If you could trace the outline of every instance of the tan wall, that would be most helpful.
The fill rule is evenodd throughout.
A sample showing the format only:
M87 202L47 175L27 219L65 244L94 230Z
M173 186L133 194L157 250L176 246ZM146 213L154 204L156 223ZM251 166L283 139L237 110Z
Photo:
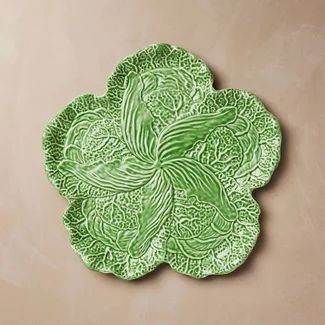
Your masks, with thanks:
M175 0L108 1L100 0L0 0L0 207L0 324L133 324L137 325L166 324L174 325L191 324L325 324L324 299L325 295L325 199L324 195L325 177L325 113L325 1L263 0L236 1L222 0L179 1ZM105 81L121 58L147 45L156 42L167 42L184 47L206 60L216 75L219 87L234 87L250 90L259 95L281 122L284 134L284 142L282 163L270 186L255 193L262 207L262 233L255 251L244 266L231 275L198 281L176 273L165 267L140 281L128 282L87 270L69 246L67 234L60 218L67 204L48 181L43 171L43 157L41 147L41 133L48 121L74 97L87 92L102 94L105 89Z

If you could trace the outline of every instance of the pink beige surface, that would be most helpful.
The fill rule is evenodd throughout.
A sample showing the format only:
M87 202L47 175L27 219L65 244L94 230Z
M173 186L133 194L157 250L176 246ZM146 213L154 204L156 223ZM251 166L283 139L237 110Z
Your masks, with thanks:
M0 324L130 324L135 325L168 324L172 325L221 324L325 324L325 210L324 206L325 190L325 107L324 103L325 75L325 2L321 0L301 1L241 0L154 1L12 0L0 0L0 150ZM282 162L270 185L254 194L262 208L260 237L255 251L244 265L231 275L196 280L176 273L165 266L141 280L128 282L88 270L69 246L67 233L60 219L67 204L48 181L43 170L43 155L41 147L41 135L46 124L75 96L86 93L102 94L105 90L105 81L120 59L149 44L165 42L184 47L206 61L216 75L216 88L232 87L249 90L261 97L282 125L284 138Z

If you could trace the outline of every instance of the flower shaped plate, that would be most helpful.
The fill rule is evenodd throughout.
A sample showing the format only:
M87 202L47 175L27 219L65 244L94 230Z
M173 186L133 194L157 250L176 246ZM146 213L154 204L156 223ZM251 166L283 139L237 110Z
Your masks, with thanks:
M278 122L255 95L247 91L235 89L213 90L213 77L205 62L183 49L165 43L150 46L124 59L107 80L107 92L103 96L85 95L76 98L69 104L47 126L43 139L47 176L61 194L68 199L70 205L62 218L70 236L71 245L89 268L101 272L114 274L122 279L135 279L153 270L161 263L168 263L175 271L198 278L231 272L243 263L253 249L259 233L259 207L251 195L253 189L263 186L268 182L280 159L281 132Z

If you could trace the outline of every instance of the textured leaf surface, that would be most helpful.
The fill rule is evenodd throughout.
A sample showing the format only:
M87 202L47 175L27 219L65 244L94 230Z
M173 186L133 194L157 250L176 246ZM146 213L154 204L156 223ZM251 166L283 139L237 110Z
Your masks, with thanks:
M199 278L214 274L223 274L231 272L244 262L253 248L259 233L259 207L252 197L251 190L265 185L269 180L280 159L281 132L277 121L256 96L246 91L232 89L214 90L212 76L205 63L185 50L168 44L150 46L124 59L117 67L107 82L107 93L103 96L85 95L75 99L48 124L43 137L47 175L62 195L68 198L70 205L64 215L64 223L69 232L71 245L90 269L112 274L125 279L134 279L142 276L156 268L160 263L168 263L175 271Z
M158 151L158 158L163 161L167 159L171 159L176 157L180 157L198 141L202 141L215 129L219 126L230 124L232 122L236 119L236 108L226 108L223 112L197 115L178 120L166 128L164 130L160 135L157 149Z
M121 120L121 127L124 141L132 154L145 161L154 161L155 159L156 136L153 130L152 125L153 119L149 110L146 108L142 98L143 83L140 75L133 72L130 72L127 77L127 83L128 83L122 103Z

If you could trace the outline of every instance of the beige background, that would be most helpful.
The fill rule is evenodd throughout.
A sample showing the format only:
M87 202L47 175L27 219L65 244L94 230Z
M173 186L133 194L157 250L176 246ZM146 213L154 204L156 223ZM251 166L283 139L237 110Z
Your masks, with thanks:
M325 254L324 163L325 125L324 121L325 67L325 1L263 0L238 1L220 0L179 1L175 0L110 1L56 0L0 0L0 156L0 324L197 324L325 324ZM217 78L216 87L236 87L252 91L261 97L282 124L284 137L282 162L270 185L255 194L262 207L261 225L262 233L255 251L244 266L231 275L197 280L173 272L166 266L139 281L129 282L89 271L69 247L67 233L60 219L67 204L48 181L43 171L43 156L41 148L41 134L48 121L74 97L87 92L104 93L106 79L121 58L147 45L156 42L167 42L184 47L207 61Z

